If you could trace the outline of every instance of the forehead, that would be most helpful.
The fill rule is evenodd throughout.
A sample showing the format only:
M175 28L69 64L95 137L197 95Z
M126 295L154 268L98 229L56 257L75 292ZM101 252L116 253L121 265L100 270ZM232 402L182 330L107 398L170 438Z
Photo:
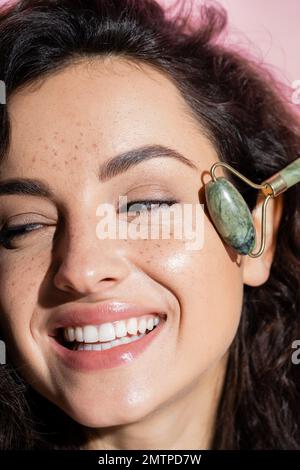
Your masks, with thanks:
M199 160L199 146L211 152L211 146L204 136L199 124L190 113L188 106L172 81L163 73L148 65L125 61L118 58L101 59L97 58L77 62L39 81L16 92L9 101L9 113L11 121L11 145L8 153L10 164L14 165L16 156L20 162L33 157L33 152L44 157L46 161L63 154L66 158L75 151L84 152L86 165L90 161L89 156L94 157L95 150L100 151L100 158L106 159L132 148L150 144L160 144L172 147L189 156L197 164Z

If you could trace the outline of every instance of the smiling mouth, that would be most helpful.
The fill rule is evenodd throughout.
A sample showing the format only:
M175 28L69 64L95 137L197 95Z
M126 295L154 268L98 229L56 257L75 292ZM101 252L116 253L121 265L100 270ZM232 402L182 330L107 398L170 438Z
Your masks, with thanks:
M166 320L166 315L158 314L150 314L139 317L134 317L124 320L115 321L111 323L106 323L95 325L73 326L58 329L55 338L63 347L73 351L102 351L115 348L122 345L138 341L155 330L159 323Z

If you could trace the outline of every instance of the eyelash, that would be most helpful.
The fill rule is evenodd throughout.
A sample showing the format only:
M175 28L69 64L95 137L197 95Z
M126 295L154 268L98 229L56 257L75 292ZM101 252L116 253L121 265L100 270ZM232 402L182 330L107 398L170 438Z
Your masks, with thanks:
M39 228L44 226L44 224L38 223L31 223L27 224L19 225L3 228L0 232L0 245L8 249L13 249L11 242L16 238L28 235ZM128 207L132 205L139 204L146 206L147 210L151 210L151 205L154 204L159 206L166 205L171 206L179 202L176 200L137 200L129 203L128 202L126 208L128 212ZM124 208L121 208L122 213Z
M127 211L129 206L136 205L138 204L143 205L147 207L147 209L151 210L151 205L155 205L161 207L159 206L166 205L171 206L179 202L176 200L136 200L128 203L127 204ZM122 209L121 207L121 213L122 211L123 207ZM139 212L137 211L136 211L134 212Z
M33 232L37 228L30 230L30 228L35 227L43 227L43 224L37 223L29 223L31 224L18 225L5 228L0 231L0 245L3 246L8 249L12 248L10 244L12 240L18 237L25 236L27 231L27 234Z

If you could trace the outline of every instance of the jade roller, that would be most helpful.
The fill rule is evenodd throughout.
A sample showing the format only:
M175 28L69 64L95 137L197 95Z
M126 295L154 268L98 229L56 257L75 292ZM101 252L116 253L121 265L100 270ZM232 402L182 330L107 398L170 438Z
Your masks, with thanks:
M248 255L254 258L260 256L263 252L265 247L266 229L266 209L269 199L277 196L296 184L300 182L300 157L259 185L252 182L229 165L222 162L216 162L211 168L210 172L212 180L205 185L205 195L207 207L211 218L216 229L226 243L232 247L239 253L243 255ZM251 213L246 202L240 193L229 180L223 177L215 177L215 171L218 166L222 166L226 168L252 187L261 191L265 197L262 208L262 223L260 247L256 253L252 253L256 242L256 233Z

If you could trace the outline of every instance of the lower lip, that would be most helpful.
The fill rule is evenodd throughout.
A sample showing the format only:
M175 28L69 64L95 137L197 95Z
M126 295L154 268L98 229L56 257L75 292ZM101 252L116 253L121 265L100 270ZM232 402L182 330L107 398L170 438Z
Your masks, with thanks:
M84 371L89 371L112 368L124 365L129 364L151 345L153 341L159 334L166 320L161 320L159 324L151 331L140 339L133 342L117 346L107 350L99 351L92 351L70 350L62 345L53 338L51 338L51 342L57 355L68 368Z

